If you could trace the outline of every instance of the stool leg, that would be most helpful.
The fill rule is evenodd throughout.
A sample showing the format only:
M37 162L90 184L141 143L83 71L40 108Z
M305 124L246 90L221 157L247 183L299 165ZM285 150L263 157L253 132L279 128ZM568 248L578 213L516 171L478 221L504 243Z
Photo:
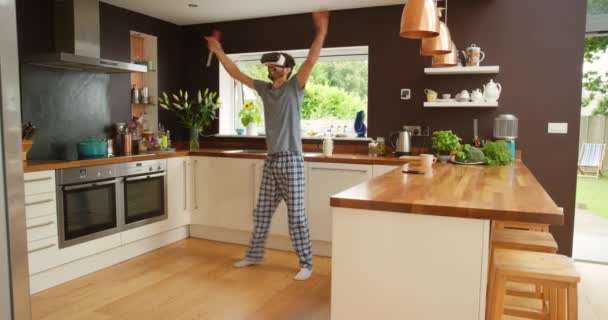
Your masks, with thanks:
M574 285L570 285L567 291L568 291L568 320L577 320L578 316L578 307L577 309L578 303L577 288L576 284Z
M506 293L506 277L499 273L496 274L495 280L492 286L494 287L491 308L491 312L489 320L501 320L504 312L504 300Z
M558 320L558 311L557 313L559 301L558 300L557 288L549 287L545 287L546 290L548 290L549 296L549 310L550 320Z
M567 305L566 290L565 288L559 288L558 291L558 299L557 312L557 316L558 320L566 320L566 309Z

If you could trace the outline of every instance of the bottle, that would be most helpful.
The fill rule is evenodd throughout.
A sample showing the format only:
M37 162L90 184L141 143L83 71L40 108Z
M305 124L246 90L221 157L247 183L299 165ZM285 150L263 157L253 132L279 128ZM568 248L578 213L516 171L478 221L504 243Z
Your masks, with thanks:
M386 151L386 147L384 139L384 137L377 137L377 147L376 145L377 155L380 156L384 156Z
M324 156L328 157L332 155L333 151L333 140L331 139L331 135L326 135L324 139L323 140L323 152Z
M140 90L135 87L137 86L133 85L131 91L131 103L135 104L139 104L141 102L140 95Z
M377 142L376 142L372 140L368 145L368 155L371 157L376 157L377 155Z
M166 130L167 144L167 148L171 148L171 144L170 131L168 130Z

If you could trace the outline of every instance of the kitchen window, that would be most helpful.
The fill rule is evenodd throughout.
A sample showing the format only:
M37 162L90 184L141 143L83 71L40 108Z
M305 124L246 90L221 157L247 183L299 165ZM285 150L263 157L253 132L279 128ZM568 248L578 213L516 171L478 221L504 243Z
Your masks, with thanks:
M368 47L343 47L339 48L323 48L320 57L306 85L302 111L302 137L320 137L330 129L333 133L355 138L354 125L356 113L363 110L367 118L368 100ZM264 134L263 104L260 97L254 90L231 78L224 68L220 64L220 98L223 106L220 110L220 135L235 135L238 128L244 128L240 120L239 114L244 101L252 101L262 111L262 123L257 127L260 134ZM253 53L232 54L228 55L244 73L255 79L270 81L267 77L267 67L259 62L263 52ZM291 76L295 75L307 56L309 50L282 50L295 58L296 66Z

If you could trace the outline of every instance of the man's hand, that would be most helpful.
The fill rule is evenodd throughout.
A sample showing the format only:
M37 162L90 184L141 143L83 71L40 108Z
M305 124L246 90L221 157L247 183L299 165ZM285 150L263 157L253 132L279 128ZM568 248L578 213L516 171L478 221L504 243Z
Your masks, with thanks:
M219 41L214 38L215 37L210 36L206 36L204 37L207 41L207 45L208 49L212 52L217 56L219 53L223 53L223 49Z
M317 34L321 34L324 35L326 34L328 29L329 13L326 9L322 11L317 11L312 13L314 27Z
M316 35L309 51L308 56L298 71L296 76L300 88L304 88L312 70L320 55L320 52L323 45L328 30L329 14L328 10L313 12L312 16L313 20L313 24L316 32Z

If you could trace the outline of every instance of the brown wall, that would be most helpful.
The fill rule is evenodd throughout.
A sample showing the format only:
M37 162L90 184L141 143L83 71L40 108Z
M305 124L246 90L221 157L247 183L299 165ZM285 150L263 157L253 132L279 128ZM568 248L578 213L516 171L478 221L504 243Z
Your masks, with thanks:
M182 86L182 71L185 65L181 63L181 28L176 25L157 19L100 2L100 26L101 58L125 61L130 61L130 45L129 38L131 30L153 35L158 37L158 85L159 91L172 91ZM53 0L17 0L19 47L20 58L32 53L47 52L55 51L53 21ZM102 104L82 104L74 105L73 109L79 109L82 113L86 113L88 108L106 108L112 117L107 123L95 123L96 128L107 126L114 122L125 122L130 120L130 83L128 74L112 74L107 85L107 97ZM56 90L52 81L40 81L36 82L37 78L53 76L53 72L49 73L49 69L22 68L22 83L26 80L41 84L48 84L48 90ZM162 108L159 112L160 120L169 123L177 129L173 115L166 113ZM174 139L187 139L187 134L184 129L174 133ZM28 101L42 101L53 102L45 97L32 96ZM44 109L54 109L45 102ZM59 78L62 72L58 70L54 74ZM95 134L101 136L105 133L100 130ZM24 119L31 118L31 115L23 114ZM38 136L46 134L39 131ZM73 88L78 88L78 84L74 84ZM86 136L91 134L87 131ZM69 110L69 106L64 109Z
M585 2L566 0L463 0L450 2L448 21L452 36L460 49L474 42L483 49L487 55L484 65L500 65L501 73L496 76L471 75L467 76L426 76L422 69L429 64L429 59L418 56L419 41L398 38L398 34L402 5L332 12L326 47L369 45L369 136L384 136L405 124L421 124L430 126L432 130L451 129L468 141L472 135L472 118L479 118L481 136L491 137L493 118L500 113L513 113L520 119L518 147L523 150L523 159L559 206L565 207L566 225L552 230L557 238L562 253L571 254L576 180L577 147L579 124L583 43L585 19ZM308 48L313 36L310 16L305 14L184 27L184 62L189 66L184 76L188 88L209 87L217 90L218 82L217 63L210 70L201 66L208 52L201 41L203 35L216 28L223 32L223 46L230 53ZM504 87L499 109L443 109L429 110L422 108L424 87L455 94L463 89L481 88L492 77ZM569 135L551 135L546 133L548 122L568 122ZM400 88L410 88L414 91L412 101L399 100Z

